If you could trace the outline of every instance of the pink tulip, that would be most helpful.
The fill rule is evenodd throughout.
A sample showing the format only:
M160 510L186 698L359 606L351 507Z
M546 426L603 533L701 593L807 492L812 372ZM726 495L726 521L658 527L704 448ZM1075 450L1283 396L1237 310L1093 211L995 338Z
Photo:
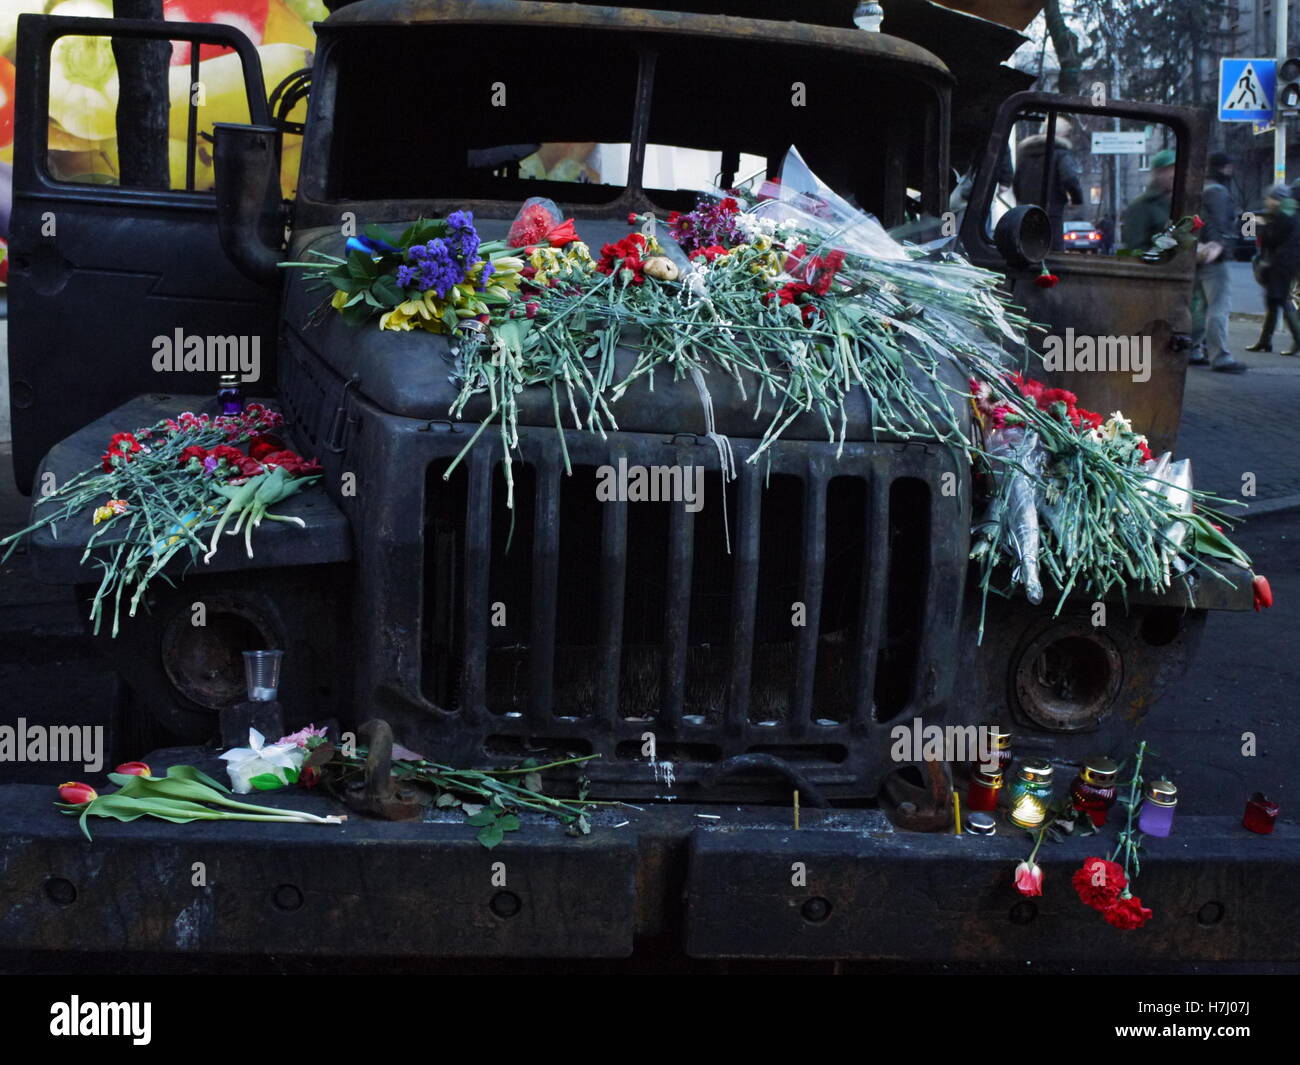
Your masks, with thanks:
M1023 861L1016 867L1014 875L1015 886L1022 895L1029 897L1042 895L1041 887L1043 878L1043 870L1036 864L1030 861Z

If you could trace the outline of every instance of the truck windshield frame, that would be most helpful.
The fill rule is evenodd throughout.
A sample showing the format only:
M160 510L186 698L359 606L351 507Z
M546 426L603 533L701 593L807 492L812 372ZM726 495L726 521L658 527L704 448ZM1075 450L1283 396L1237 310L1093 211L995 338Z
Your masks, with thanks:
M723 185L748 175L733 169L735 159L764 158L771 179L790 145L797 146L815 170L890 225L944 208L951 79L940 61L910 43L854 31L703 16L677 16L661 29L621 12L592 21L590 8L571 12L568 5L529 4L526 9L564 8L565 19L433 19L400 25L340 16L384 6L381 0L349 6L321 27L295 222L301 228L336 224L344 211L372 220L440 214L462 206L488 217L509 217L528 196L544 196L585 217L618 217L634 211L688 208L704 187L694 177L681 189L645 189L647 144L704 150L721 160L716 176ZM489 98L500 93L501 135L492 138L483 124L440 112L436 103L385 102L372 86L401 54L433 48L436 40L443 56L456 49L476 57L469 63L479 114L498 120ZM526 150L556 144L563 136L583 136L596 145L615 146L628 154L625 183L525 180L517 174ZM432 165L428 190L418 187L403 150L418 152L435 164L438 150L467 162ZM508 61L525 41L537 59L533 70ZM392 134L403 121L417 134L402 146ZM538 91L540 78L564 84L559 93ZM580 106L592 108L575 126L563 125ZM470 170L469 152L492 167ZM562 142L576 157L586 142ZM567 116L551 103L572 101ZM366 83L364 106L352 99ZM692 101L686 114L672 99Z

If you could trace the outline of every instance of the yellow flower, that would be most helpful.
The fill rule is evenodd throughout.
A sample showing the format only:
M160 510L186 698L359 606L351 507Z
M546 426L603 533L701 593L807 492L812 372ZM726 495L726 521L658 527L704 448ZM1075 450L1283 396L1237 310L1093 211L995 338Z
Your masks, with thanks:
M379 326L380 330L408 331L413 328L413 315L406 310L411 305L409 301L380 316Z
M337 310L342 310L347 301L350 297L347 293L342 290L336 290L331 300L332 307Z
M128 507L127 501L122 499L110 499L106 504L95 509L93 516L93 524L97 525L127 511Z

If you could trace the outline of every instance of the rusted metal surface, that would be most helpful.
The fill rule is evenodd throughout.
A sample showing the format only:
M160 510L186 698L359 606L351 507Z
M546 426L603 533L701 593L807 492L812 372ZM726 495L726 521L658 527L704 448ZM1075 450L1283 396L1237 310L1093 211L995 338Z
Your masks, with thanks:
M536 815L524 814L522 829L493 851L484 850L459 815L430 812L422 823L352 817L342 826L98 821L92 843L80 833L76 819L51 812L47 786L0 786L0 945L9 950L109 951L122 953L440 958L625 958L648 949L662 966L684 957L963 960L993 962L1108 960L1112 962L1300 961L1300 916L1291 901L1300 839L1294 824L1278 824L1265 853L1236 818L1179 816L1175 839L1149 841L1153 861L1143 864L1142 895L1156 914L1139 936L1110 929L1067 888L1070 874L1095 852L1096 840L1070 840L1039 852L1049 882L1067 889L1028 901L1015 895L1009 871L1027 852L1028 836L1005 829L993 838L897 832L880 811L805 810L795 831L789 807L684 806L604 810L594 815L592 835L574 838ZM344 809L321 796L296 790L259 794L258 802L326 814ZM194 855L204 860L207 885L193 885Z
M357 26L436 24L481 24L490 32L493 26L506 25L674 34L732 40L748 38L779 41L862 56L863 60L903 62L945 77L948 70L938 58L913 43L885 34L866 34L852 26L841 29L789 21L777 23L765 20L626 8L511 0L361 0L336 12L317 28L324 37L334 30Z
M1047 267L1062 280L1054 289L1037 287L1038 265L1020 268L1007 264L984 231L983 220L992 195L998 160L1017 115L1076 113L1165 124L1173 131L1179 146L1171 219L1196 212L1204 175L1203 149L1208 131L1208 115L1191 109L1115 101L1106 106L1095 106L1086 98L1022 92L1003 102L970 198L971 207L963 222L961 238L969 257L977 264L1006 273L1013 301L1026 308L1029 318L1049 330L1031 332L1031 340L1040 348L1049 334L1065 340L1070 329L1075 336L1150 339L1151 377L1137 388L1129 373L1055 370L1040 373L1050 384L1075 391L1082 406L1107 414L1120 409L1147 436L1155 453L1176 449L1187 363L1179 338L1190 332L1190 303L1195 264L1193 252L1183 249L1168 263L1154 264L1127 257L1105 257L1053 251L1046 259Z
M342 797L351 809L390 821L400 821L420 818L429 804L430 797L414 787L402 784L392 775L393 736L391 727L384 720L372 719L358 728L358 735L368 744L364 779L346 788Z

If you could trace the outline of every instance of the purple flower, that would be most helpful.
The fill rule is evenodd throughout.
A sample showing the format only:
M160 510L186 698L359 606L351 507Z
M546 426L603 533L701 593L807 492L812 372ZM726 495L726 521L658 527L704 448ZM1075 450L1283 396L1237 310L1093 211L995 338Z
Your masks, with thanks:
M490 261L484 263L478 287L478 291L483 291L487 288L490 277L495 273L495 267Z
M396 272L396 280L398 285L403 288L409 287L414 281L416 276L416 272L412 267L405 265L399 265Z

